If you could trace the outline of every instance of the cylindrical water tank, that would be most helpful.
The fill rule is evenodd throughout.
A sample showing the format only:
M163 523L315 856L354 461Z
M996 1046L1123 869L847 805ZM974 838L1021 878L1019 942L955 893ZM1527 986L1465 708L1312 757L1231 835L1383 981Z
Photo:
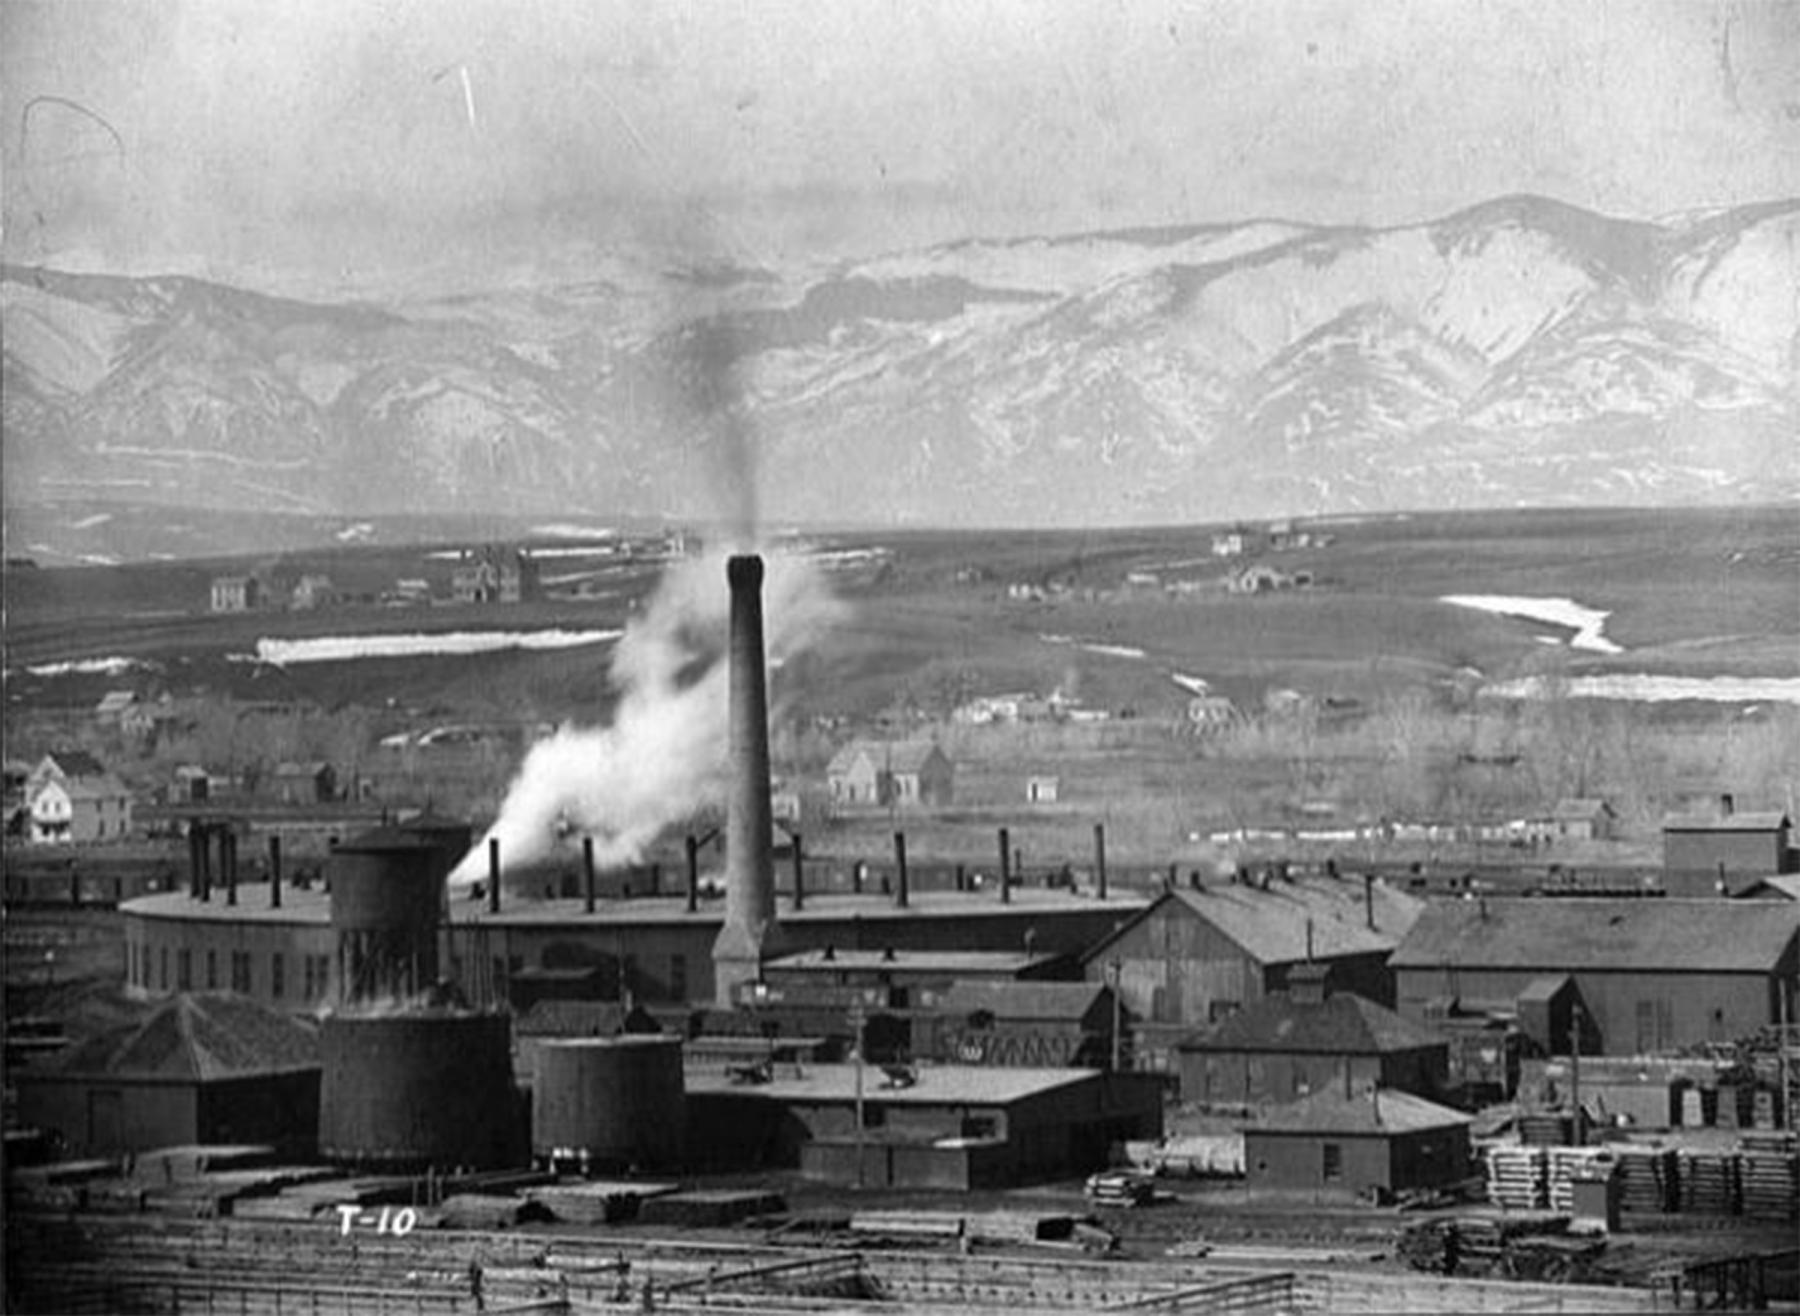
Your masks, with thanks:
M474 836L472 827L465 821L426 811L401 823L399 830L423 839L437 852L440 880L446 879L472 848Z
M382 1015L327 1015L321 1030L322 1077L319 1144L324 1157L344 1164L405 1170L439 1167L497 1168L518 1162L523 1147L511 1067L510 1022L507 1015L464 1011L415 1011Z
M686 1132L685 1090L681 1040L673 1037L627 1035L611 1038L558 1039L544 1042L539 1051L533 1094L532 1144L535 1157L605 1168L670 1168L681 1164Z
M339 930L369 930L436 929L444 900L438 847L427 837L398 829L382 828L356 835L333 849L327 863L332 925Z

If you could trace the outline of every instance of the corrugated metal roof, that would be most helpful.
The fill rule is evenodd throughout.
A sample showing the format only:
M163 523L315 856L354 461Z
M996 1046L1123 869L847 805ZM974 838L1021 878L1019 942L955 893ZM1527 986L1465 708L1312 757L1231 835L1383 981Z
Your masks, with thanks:
M53 1067L60 1074L203 1081L242 1077L319 1067L319 1044L314 1030L293 1017L232 993L181 994L169 998L139 1021L99 1034L59 1055Z
M1318 1003L1298 1003L1286 994L1272 994L1226 1018L1211 1030L1184 1040L1178 1049L1196 1052L1248 1051L1314 1054L1363 1055L1394 1053L1447 1045L1440 1035L1362 997L1339 992Z
M1022 981L1018 982L960 982L953 984L938 997L937 1003L941 1009L967 1014L985 1010L999 1019L1024 1019L1075 1023L1084 1018L1108 990L1105 984L1086 982L1070 983Z
M1424 910L1389 962L1393 968L1484 968L1556 971L1596 970L1770 972L1800 934L1800 906L1747 901L1577 897L1553 899L1489 898L1485 901L1436 901Z
M1383 1089L1347 1096L1336 1086L1271 1110L1263 1121L1244 1125L1246 1138L1261 1132L1336 1134L1379 1134L1408 1133L1471 1124L1471 1116L1399 1090Z
M1199 890L1178 887L1084 956L1085 964L1105 955L1110 945L1143 920L1164 915L1169 901L1177 902L1240 946L1250 957L1266 965L1390 951L1402 940L1423 907L1423 902L1377 879L1371 888L1375 927L1369 928L1363 882L1354 878L1305 877L1290 881L1276 879L1266 886L1218 882Z

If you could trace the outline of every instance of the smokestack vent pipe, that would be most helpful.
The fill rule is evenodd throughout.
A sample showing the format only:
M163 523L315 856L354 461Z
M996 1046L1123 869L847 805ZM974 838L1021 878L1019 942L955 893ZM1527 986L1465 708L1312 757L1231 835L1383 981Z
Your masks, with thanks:
M907 861L905 833L897 831L894 835L894 843L896 867L896 907L907 908L909 901L909 877Z
M699 892L699 841L694 835L688 834L685 839L687 870L687 913L697 913Z
M1376 927L1373 896L1374 875L1364 873L1365 901L1365 914L1367 927L1373 931Z
M500 840L496 837L489 837L489 865L488 908L489 913L498 913L500 909L501 860L500 855Z
M1003 827L998 830L998 841L1000 861L1000 893L1002 903L1010 903L1011 895L1011 850L1008 830Z
M1098 899L1104 900L1108 899L1108 878L1106 864L1105 841L1105 831L1103 823L1095 823L1094 828L1095 865Z
M584 902L585 912L590 915L595 912L596 900L596 876L593 839L591 835L584 835L582 840L584 879Z
M236 833L227 827L220 835L221 855L221 866L226 887L226 903L230 906L237 905L237 892Z
M805 894L804 887L804 872L803 837L798 831L791 833L794 895L793 909L797 912L803 910Z
M955 890L960 893L967 890L967 879L965 865L958 862L955 868Z
M280 908L282 900L282 871L281 840L279 835L271 835L268 842L269 862L269 902L271 908Z
M212 838L212 824L201 824L198 854L199 860L198 869L199 900L210 903L212 879L211 866Z

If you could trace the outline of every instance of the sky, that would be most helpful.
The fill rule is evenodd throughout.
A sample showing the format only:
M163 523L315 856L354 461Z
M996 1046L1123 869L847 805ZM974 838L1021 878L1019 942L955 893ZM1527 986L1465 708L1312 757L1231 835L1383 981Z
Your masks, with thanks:
M179 270L269 287L359 287L446 269L559 271L623 246L674 249L742 262L830 259L959 238L1272 217L1316 222L1394 224L1426 220L1497 195L1532 191L1615 215L1644 218L1800 194L1800 4L1785 0L916 0L160 0L5 0L0 5L0 159L6 260L133 273Z

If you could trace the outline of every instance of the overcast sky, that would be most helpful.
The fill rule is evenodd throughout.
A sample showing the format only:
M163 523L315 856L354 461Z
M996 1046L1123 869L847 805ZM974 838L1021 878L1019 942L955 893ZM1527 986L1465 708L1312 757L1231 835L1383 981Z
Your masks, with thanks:
M0 6L6 258L83 268L180 269L272 285L302 280L355 286L453 259L481 268L558 267L588 249L639 241L750 260L888 249L951 237L1271 216L1319 221L1396 223L1429 218L1500 193L1534 191L1617 215L1644 216L1800 194L1800 4L1787 0L1124 0L716 0L679 4L653 0L5 0Z

